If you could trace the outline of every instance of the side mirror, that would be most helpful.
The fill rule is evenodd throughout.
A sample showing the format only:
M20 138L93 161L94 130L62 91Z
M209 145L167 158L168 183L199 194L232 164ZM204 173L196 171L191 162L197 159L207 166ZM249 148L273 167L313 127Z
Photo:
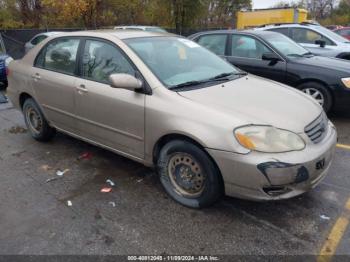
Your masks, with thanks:
M318 45L322 48L324 48L326 46L326 42L323 40L317 40L316 39L315 44Z
M127 90L134 91L143 87L143 82L135 77L131 75L122 73L118 73L116 74L112 74L109 76L109 80L112 87L117 88L125 89Z
M262 56L262 60L268 60L266 61L276 62L281 60L279 56L277 54L270 52L266 53L265 52Z

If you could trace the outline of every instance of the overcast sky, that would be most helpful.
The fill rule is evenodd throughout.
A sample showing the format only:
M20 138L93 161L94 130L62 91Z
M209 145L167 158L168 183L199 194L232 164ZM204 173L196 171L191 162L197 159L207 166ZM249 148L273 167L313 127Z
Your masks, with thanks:
M252 1L253 3L253 7L254 9L263 8L267 8L271 7L277 3L282 1L280 0L254 0ZM291 0L287 1L290 2L294 2Z

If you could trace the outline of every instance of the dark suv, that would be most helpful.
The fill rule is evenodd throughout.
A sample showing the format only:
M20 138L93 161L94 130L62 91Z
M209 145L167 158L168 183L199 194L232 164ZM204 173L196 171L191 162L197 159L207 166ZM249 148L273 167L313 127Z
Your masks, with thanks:
M333 108L337 110L350 107L350 70L349 61L346 60L316 56L284 35L276 32L251 30L252 31L243 31L221 30L198 33L188 37L221 56L234 65L247 72L283 83L299 89L315 98L324 108L326 112Z
M0 90L3 89L5 89L7 86L7 68L9 64L12 60L12 58L6 54L6 51L4 43L0 33Z

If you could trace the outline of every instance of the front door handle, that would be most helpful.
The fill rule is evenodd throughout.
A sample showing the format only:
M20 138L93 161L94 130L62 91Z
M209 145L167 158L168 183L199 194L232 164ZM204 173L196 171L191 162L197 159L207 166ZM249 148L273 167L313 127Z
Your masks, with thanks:
M85 85L82 84L80 85L76 88L80 94L82 93L86 93L89 91L87 90Z
M41 79L41 77L39 73L34 73L36 74L32 75L32 78L35 80L33 81L37 81Z

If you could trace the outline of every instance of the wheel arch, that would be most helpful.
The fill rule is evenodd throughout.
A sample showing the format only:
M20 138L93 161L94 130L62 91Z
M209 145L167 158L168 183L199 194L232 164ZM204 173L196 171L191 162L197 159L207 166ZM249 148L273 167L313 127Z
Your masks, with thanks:
M307 83L316 83L321 85L328 90L330 94L331 102L332 105L330 109L331 110L335 103L335 96L333 91L328 84L321 80L317 79L307 78L309 79L303 79L297 83L296 88L301 91L300 86Z
M153 156L153 162L154 166L156 166L160 151L161 151L162 147L166 145L169 142L175 140L183 140L193 144L199 147L211 160L220 175L221 189L222 187L223 192L225 192L224 182L222 174L220 169L216 162L213 158L207 151L203 145L194 139L190 137L183 134L173 133L169 134L167 134L158 139L153 148L153 153L152 158Z
M19 104L21 109L23 109L24 102L29 98L32 98L33 100L33 96L32 96L28 93L26 92L22 92L19 97Z
M339 54L335 57L341 59L350 60L350 53L348 52L344 52Z
M299 86L303 84L308 83L314 82L322 85L326 88L331 92L332 91L328 84L325 82L321 80L313 78L307 78L299 80L296 84L296 88L299 89L300 89Z

